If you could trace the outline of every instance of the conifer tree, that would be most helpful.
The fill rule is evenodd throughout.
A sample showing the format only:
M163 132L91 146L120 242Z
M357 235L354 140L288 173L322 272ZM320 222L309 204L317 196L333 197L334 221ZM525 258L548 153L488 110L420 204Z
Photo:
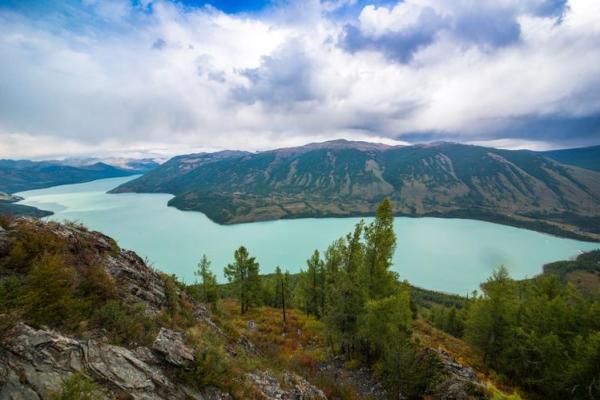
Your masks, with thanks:
M307 260L307 270L301 273L300 292L300 296L304 305L305 313L314 315L319 319L322 315L323 298L324 294L324 266L318 250L315 250L311 258Z
M287 319L286 312L289 302L290 292L289 284L290 280L288 270L283 275L281 268L277 265L275 275L275 303L276 307L280 307L282 310L282 317L284 325L287 323Z
M375 220L365 228L365 256L362 271L367 288L368 297L373 299L386 297L391 295L395 291L396 276L389 270L392 264L392 257L394 253L396 245L396 238L393 227L393 212L391 202L386 198L378 207L376 213Z
M224 274L233 285L236 294L240 303L241 313L247 312L250 306L256 303L260 290L260 285L259 266L254 257L250 257L246 248L242 246L234 252L234 263L225 267Z
M206 303L213 304L215 303L218 297L218 286L216 281L216 277L212 272L210 266L211 264L206 255L204 253L198 265L198 269L193 273L199 278L199 300Z

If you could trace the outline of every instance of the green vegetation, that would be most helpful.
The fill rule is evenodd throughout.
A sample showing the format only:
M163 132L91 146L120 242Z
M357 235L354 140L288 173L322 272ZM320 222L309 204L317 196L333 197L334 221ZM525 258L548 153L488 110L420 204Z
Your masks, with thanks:
M411 287L389 269L396 246L391 202L386 199L379 205L373 223L358 222L353 231L332 243L323 254L315 250L301 273L292 276L278 267L273 275L259 276L260 266L243 245L234 252L234 261L224 269L230 283L218 286L206 255L198 263L198 283L187 286L168 274L155 275L167 298L151 316L143 303L127 304L120 286L102 264L103 257L115 257L121 250L106 237L99 248L97 237L76 224L66 225L82 233L74 238L59 232L55 223L43 224L0 218L0 226L9 227L10 245L0 248L0 337L18 320L37 327L48 326L79 336L101 328L111 343L132 347L151 344L162 326L186 333L186 343L195 353L190 367L175 371L176 380L198 390L210 384L228 391L236 398L256 398L251 384L239 379L247 373L264 370L296 372L324 390L330 398L352 400L360 397L351 379L339 379L336 372L326 373L320 367L340 358L347 371L365 366L382 382L391 398L422 399L440 379L440 359L428 349L444 349L457 360L478 370L492 399L520 399L520 394L504 395L516 386L533 399L591 399L600 398L600 287L587 285L583 291L576 285L584 272L596 276L600 267L600 251L583 254L571 261L547 264L544 275L529 280L514 281L505 267L499 267L481 287L481 292L467 298ZM96 384L81 374L67 378L52 399L95 399L99 394ZM192 299L212 305L212 319L219 329L197 318L197 306Z
M478 219L516 226L589 241L600 241L598 226L600 197L599 172L569 167L546 158L542 152L514 151L451 143L394 147L357 142L333 141L290 149L282 149L252 154L235 152L182 156L174 158L150 173L120 186L114 192L166 192L174 194L168 205L182 209L201 211L214 221L225 224L286 218L374 215L379 202L387 195L397 215L455 217Z
M0 191L11 193L65 184L85 182L99 179L132 175L137 172L122 169L100 162L90 165L77 167L63 164L59 161L50 161L4 160L0 160Z
M597 269L598 251L580 255L576 261L555 263L545 266L546 274L530 280L516 281L511 279L506 268L500 266L482 286L482 294L471 299L461 308L436 305L423 312L433 325L457 337L462 337L480 353L484 364L498 373L503 381L516 385L531 393L542 395L544 399L593 399L600 396L600 299L600 291L596 290L594 294L580 292L564 278L579 267Z
M98 386L94 381L82 374L77 373L64 380L59 390L50 394L50 400L101 400L105 398Z
M102 268L94 265L95 259L92 254L93 243L80 240L77 254L71 253L65 238L27 223L19 223L18 227L12 232L14 241L9 253L0 263L0 276L7 276L0 280L0 313L12 316L11 321L20 319L34 326L50 326L69 332L77 333L96 328L104 328L112 342L121 344L130 342L145 343L151 341L157 330L157 324L144 313L143 305L127 305L118 298L116 284L111 276Z
M590 146L592 147L555 150L551 151L547 151L543 153L546 156L564 164L574 165L583 168L596 171L600 171L600 146Z
M205 254L204 254L199 262L197 271L194 273L199 279L199 283L193 287L191 293L195 299L206 304L210 304L214 306L219 296L219 289L217 284L216 277L211 271L210 262Z
M225 275L233 285L236 296L240 304L242 314L246 312L250 307L258 302L260 286L259 266L254 257L250 257L246 248L242 246L236 250L234 256L235 260L233 264L229 264L224 270Z
M11 201L0 201L0 215L4 215L23 216L39 218L45 217L54 214L49 211L43 210L33 207L20 204L15 204Z
M381 377L392 397L405 396L409 398L421 398L427 385L429 365L416 361L417 348L411 339L411 325L413 313L411 307L409 286L398 282L396 274L390 271L392 257L397 243L393 229L393 213L389 200L385 199L377 209L375 220L366 227L362 221L356 225L354 232L335 242L326 250L325 260L321 260L317 250L307 262L307 270L301 273L298 288L299 301L306 312L324 321L328 331L329 341L336 351L374 368Z

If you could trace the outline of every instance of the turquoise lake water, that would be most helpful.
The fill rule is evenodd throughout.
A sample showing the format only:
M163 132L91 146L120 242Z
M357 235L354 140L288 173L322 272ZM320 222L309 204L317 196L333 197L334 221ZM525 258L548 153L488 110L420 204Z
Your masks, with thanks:
M292 272L298 272L315 249L323 250L334 240L352 230L360 218L300 219L250 223L228 226L218 225L199 212L182 211L167 206L170 194L107 194L108 191L133 177L105 179L81 184L67 185L18 193L25 198L21 203L56 212L47 219L62 221L66 219L81 222L116 239L121 247L133 250L150 261L157 269L174 274L188 282L194 281L193 272L202 254L206 252L219 279L223 281L223 266L232 261L234 250L244 244L259 262L263 273L273 272L277 265ZM544 263L574 257L581 251L597 249L600 245L556 237L523 229L467 219L413 218L395 218L395 228L398 243L393 268L400 276L415 285L430 289L463 294L469 293L489 276L494 267L504 264L516 279L540 274Z

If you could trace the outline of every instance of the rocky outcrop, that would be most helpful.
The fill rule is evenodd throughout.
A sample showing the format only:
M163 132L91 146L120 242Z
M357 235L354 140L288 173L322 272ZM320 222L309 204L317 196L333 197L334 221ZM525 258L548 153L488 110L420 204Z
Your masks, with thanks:
M184 344L184 336L182 333L173 331L165 328L161 328L152 346L152 349L161 354L164 358L166 362L178 367L188 367L194 360L194 355L192 350Z
M152 357L150 349L144 348L135 351L94 340L79 340L48 330L37 330L20 322L10 331L0 343L0 399L26 399L37 400L48 399L51 392L57 390L63 381L75 373L86 374L104 388L106 393L123 398L151 400L172 399L220 400L231 398L226 394L215 388L208 388L202 392L174 383L170 378L172 365L165 363L148 363L148 358L160 361L160 357ZM186 354L180 345L178 353L170 352L169 357L175 357L176 361L185 360ZM166 336L172 337L167 333L162 334ZM167 343L162 339L161 344Z
M278 381L268 370L263 372L246 374L246 377L257 390L265 399L282 400L327 400L326 396L322 391L311 384L303 378L295 374L287 372L283 375L284 387Z
M480 380L475 372L471 367L465 366L459 363L446 352L442 350L432 349L430 348L425 350L423 357L434 357L438 364L437 376L430 388L430 399L435 400L484 400L490 398L487 394L486 387Z

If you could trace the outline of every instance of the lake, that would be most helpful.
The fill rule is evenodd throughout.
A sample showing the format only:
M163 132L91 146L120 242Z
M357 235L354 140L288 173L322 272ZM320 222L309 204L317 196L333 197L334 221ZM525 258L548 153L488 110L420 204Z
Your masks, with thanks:
M116 239L121 247L133 250L150 261L157 269L176 275L187 282L194 281L193 272L202 254L206 253L218 278L223 281L223 267L232 261L234 250L243 244L259 262L263 273L273 272L277 265L292 272L298 272L315 249L324 250L334 240L352 230L360 218L333 218L268 221L225 226L216 224L200 212L182 211L166 205L172 194L109 194L105 192L134 177L124 177L99 180L85 183L59 186L17 193L25 199L21 203L56 212L46 219L61 221L66 219L80 222L92 229L100 231ZM430 289L461 294L466 294L479 287L497 265L505 264L514 278L530 277L541 272L543 263L574 257L580 252L599 248L598 244L560 238L527 230L485 222L465 219L415 218L397 217L395 221L397 244L393 269L414 285Z

